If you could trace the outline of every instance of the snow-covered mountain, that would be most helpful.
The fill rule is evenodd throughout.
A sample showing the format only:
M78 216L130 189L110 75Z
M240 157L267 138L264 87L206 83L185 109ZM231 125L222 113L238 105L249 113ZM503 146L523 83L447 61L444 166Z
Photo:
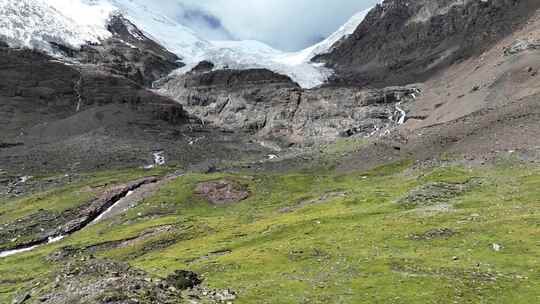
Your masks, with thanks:
M364 19L370 9L361 11L353 16L341 27L327 38L324 40L316 44L301 51L293 53L284 53L282 57L278 58L278 61L285 64L294 65L308 62L316 56L330 52L332 48L335 44L353 33Z
M55 0L0 0L0 38L12 46L50 50L49 42L59 43L72 47L78 47L87 42L97 43L111 35L106 29L105 24L114 8L106 3L95 5L85 1Z
M312 88L324 83L332 71L319 64L310 61L314 56L328 52L335 43L344 37L351 34L362 21L367 11L360 12L354 16L341 28L325 40L302 51L292 53L280 51L258 41L209 41L197 35L194 31L174 20L152 10L145 4L145 0L0 0L0 38L13 46L35 48L53 52L48 42L60 43L75 48L88 42L96 43L111 36L107 29L107 21L112 14L122 14L146 34L172 52L178 55L186 65L174 73L183 73L188 71L201 61L206 60L213 62L217 68L245 69L250 68L266 68L275 72L289 76L304 88Z

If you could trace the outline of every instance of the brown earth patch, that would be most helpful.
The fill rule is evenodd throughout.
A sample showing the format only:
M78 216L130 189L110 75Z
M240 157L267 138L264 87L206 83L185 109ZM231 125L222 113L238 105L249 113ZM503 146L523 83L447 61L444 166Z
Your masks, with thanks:
M219 180L217 181L212 181L199 183L196 188L195 193L206 199L213 204L219 205L239 202L248 198L249 196L249 192L246 187L236 182L229 180Z

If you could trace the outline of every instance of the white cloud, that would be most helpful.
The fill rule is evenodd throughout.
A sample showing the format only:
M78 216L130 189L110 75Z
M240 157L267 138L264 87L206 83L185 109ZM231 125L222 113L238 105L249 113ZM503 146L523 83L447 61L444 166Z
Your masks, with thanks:
M201 17L193 20L179 20L209 39L228 39L232 37L239 40L258 40L283 50L298 50L310 45L332 33L357 12L373 5L378 0L240 0L164 0L160 1L148 1L175 18L182 19L186 10L193 10L207 13L211 17L216 17L220 22L223 28L201 22Z

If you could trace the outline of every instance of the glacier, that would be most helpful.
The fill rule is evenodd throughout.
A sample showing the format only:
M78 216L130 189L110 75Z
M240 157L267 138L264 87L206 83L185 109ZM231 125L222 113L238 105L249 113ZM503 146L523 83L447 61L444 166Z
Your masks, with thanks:
M261 42L249 40L243 41L210 41L199 36L195 31L164 15L154 11L145 4L146 0L0 0L0 38L12 46L40 49L56 55L50 43L64 44L75 49L86 43L98 43L111 35L107 30L108 19L114 14L121 14L128 19L149 37L180 57L186 66L172 73L181 74L190 70L201 61L206 60L214 63L216 69L226 68L235 69L264 68L288 76L302 87L309 89L323 84L332 74L331 70L318 63L311 62L312 57L329 52L334 44L354 32L369 10L362 11L353 16L347 23L326 39L315 45L298 52L284 52L273 48Z
M111 34L106 29L105 25L114 7L104 4L96 6L82 1L58 0L0 0L0 39L15 47L22 47L52 51L50 43L58 43L74 48L86 43L99 43L100 40L108 38ZM65 14L56 8L70 9L70 14Z

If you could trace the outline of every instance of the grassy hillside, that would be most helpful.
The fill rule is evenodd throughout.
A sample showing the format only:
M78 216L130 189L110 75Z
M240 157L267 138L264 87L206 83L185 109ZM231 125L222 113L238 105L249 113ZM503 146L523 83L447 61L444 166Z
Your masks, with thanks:
M534 303L540 300L540 168L507 161L491 166L469 168L453 165L431 168L414 168L410 162L395 163L364 172L341 174L331 171L287 173L191 174L178 178L160 189L157 193L123 215L77 232L60 242L41 247L31 252L0 259L0 303L8 303L14 295L30 289L37 292L54 288L54 278L63 268L65 260L51 260L51 254L67 248L81 256L123 261L156 277L164 277L180 269L191 270L201 275L206 285L213 288L230 288L238 293L237 303ZM198 183L210 180L229 180L245 187L250 191L250 197L242 202L218 205L212 204L195 192ZM50 208L66 208L65 204L79 204L77 199L67 199L76 186L81 189L97 181L88 180L49 192L38 205L51 204ZM0 215L3 223L24 214L26 204L36 204L33 198L4 202ZM118 173L114 181L130 180L134 174Z

